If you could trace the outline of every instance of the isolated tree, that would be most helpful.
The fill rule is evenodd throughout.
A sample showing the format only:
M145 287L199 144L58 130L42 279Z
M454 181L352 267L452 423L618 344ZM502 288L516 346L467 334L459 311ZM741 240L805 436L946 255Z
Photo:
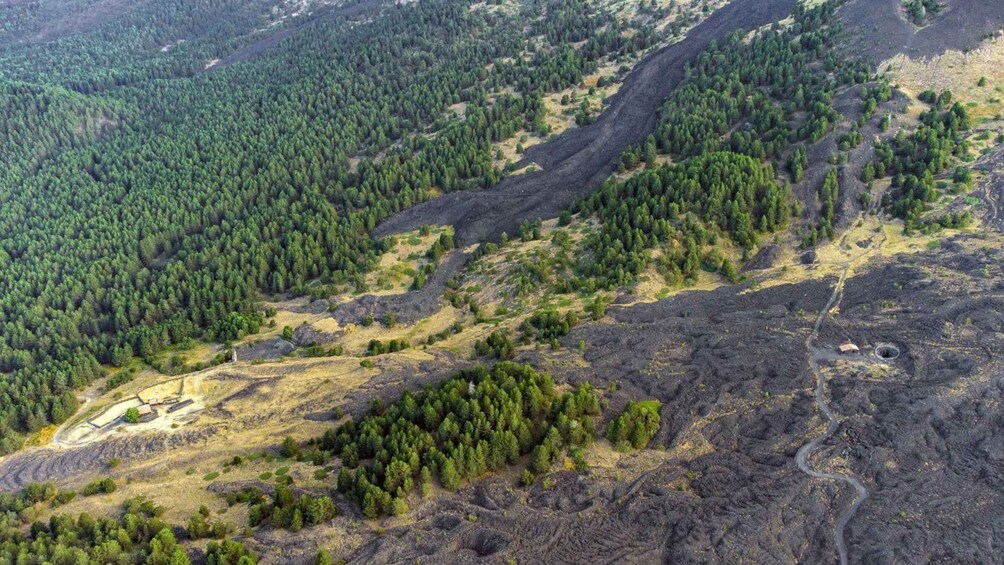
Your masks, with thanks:
M124 415L124 419L127 423L134 424L138 423L140 419L140 414L138 409L134 407L129 407L126 411Z
M376 497L373 492L367 492L362 499L362 508L361 508L363 516L367 519L376 519L379 515Z
M391 514L394 516L401 516L407 513L409 509L407 505L403 499L399 498L395 498L392 503L391 510Z
M280 453L283 457L292 458L298 458L301 452L299 444L290 436L286 436L281 446Z
M459 486L460 480L461 478L452 459L447 459L443 464L440 473L440 482L444 489L451 491L456 491Z

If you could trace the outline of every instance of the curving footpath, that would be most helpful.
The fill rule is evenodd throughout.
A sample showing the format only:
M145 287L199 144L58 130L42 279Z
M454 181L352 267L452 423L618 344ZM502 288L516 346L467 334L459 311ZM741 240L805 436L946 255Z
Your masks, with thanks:
M826 305L817 318L813 330L805 341L810 367L816 378L815 396L817 405L828 422L825 432L814 438L800 448L796 455L796 462L800 470L813 477L841 482L851 485L857 492L856 499L840 517L836 525L835 540L841 565L848 565L848 554L844 534L847 525L868 496L868 490L858 479L848 474L819 471L808 465L808 459L824 441L832 437L838 426L838 420L826 402L825 377L820 369L818 361L821 354L814 345L827 315L841 301L844 291L844 284L854 263L876 249L874 244L858 256L843 263L844 269ZM879 247L885 240L884 236L878 243Z
M52 445L62 448L66 448L75 447L74 443L66 440L63 437L67 431L83 423L83 420L77 421L75 416L85 414L97 398L96 394L92 393L85 396L85 402L79 406L76 412L62 424L58 428L51 440Z

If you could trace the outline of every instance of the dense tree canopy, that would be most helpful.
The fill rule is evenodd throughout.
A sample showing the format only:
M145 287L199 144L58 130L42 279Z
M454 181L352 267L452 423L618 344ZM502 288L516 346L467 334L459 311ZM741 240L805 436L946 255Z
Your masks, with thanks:
M24 565L108 563L158 565L188 565L190 561L186 551L177 541L174 528L159 519L166 509L144 498L134 498L124 501L120 516L95 518L86 513L75 516L54 513L46 522L34 518L45 508L56 508L72 500L76 494L71 491L60 491L51 483L42 484L32 483L16 494L0 494L0 563ZM238 541L227 540L222 542L211 542L206 554L210 563L238 565L252 565L258 558ZM196 529L182 533L193 540L204 536Z
M290 27L286 40L250 59L204 73L206 53L222 57L261 36L251 31L275 20L260 2L197 2L170 0L94 19L73 20L74 34L50 25L85 9L75 1L49 11L17 8L3 14L0 25L26 41L0 47L0 146L13 149L0 155L0 268L0 374L0 454L17 447L19 434L65 418L77 408L71 391L103 373L102 364L125 365L133 355L148 357L168 346L197 336L226 342L256 331L262 322L254 304L262 293L329 293L332 284L355 283L384 248L366 234L382 219L439 191L486 187L498 182L503 172L493 164L492 144L523 130L544 133L542 92L575 84L604 57L633 52L653 42L652 33L622 34L618 22L576 0L526 2L517 13L443 0L380 8L380 16L354 22L319 15L278 25ZM34 40L51 28L57 34L44 47ZM464 103L462 120L445 109Z
M456 490L462 481L514 464L521 456L530 454L530 473L545 473L566 447L588 444L596 436L593 418L601 413L598 398L589 385L582 385L573 392L558 395L551 377L526 366L503 361L489 369L482 366L460 372L441 384L416 395L406 392L399 401L358 421L351 421L325 433L319 446L341 457L344 465L338 477L338 489L359 503L367 518L407 511L405 500L417 486L424 490L430 488L434 476L446 490Z
M657 400L629 401L621 414L616 418L610 421L606 429L605 436L618 450L641 449L645 448L658 431L661 424L660 409L661 405Z
M886 194L883 204L897 217L903 219L907 233L923 223L921 218L939 196L935 186L935 176L945 172L959 159L968 153L968 144L961 134L971 127L969 116L964 106L957 102L952 103L952 94L948 90L936 95L932 90L920 94L921 100L931 104L931 108L920 115L921 125L912 134L902 130L888 143L881 143L876 146L871 172L876 178L892 177L893 191ZM952 228L967 223L966 217L943 218ZM966 180L963 172L961 180Z
M589 252L580 265L580 272L606 286L629 283L653 261L671 285L695 279L701 269L721 272L730 282L740 280L736 266L714 248L720 237L727 237L746 254L767 234L787 227L792 211L788 180L800 182L808 162L804 143L819 141L841 119L832 101L837 87L868 81L866 67L842 59L832 50L839 33L832 21L837 2L827 2L811 8L797 7L792 25L761 30L751 37L735 34L709 48L691 65L682 84L673 91L662 108L656 132L643 145L626 151L620 162L624 172L646 162L646 170L620 182L611 181L576 205L575 211L598 216L602 230L587 242ZM676 162L656 168L657 153L669 154ZM784 166L789 174L775 174Z
M165 510L143 499L133 499L125 503L124 512L119 518L93 518L87 514L77 516L57 515L44 522L34 522L25 534L5 517L0 522L0 562L33 565L47 563L115 563L177 565L188 565L190 561L183 547L178 544L172 529L160 521L158 516Z
M760 233L774 231L786 225L789 215L788 188L776 181L772 168L751 157L731 152L719 152L692 158L677 165L670 164L635 175L623 183L609 182L599 191L578 204L581 212L598 215L602 226L600 232L589 241L594 254L584 267L587 274L612 284L625 284L642 271L652 260L649 249L660 245L663 250L660 266L667 275L679 281L696 277L703 258L702 247L714 241L718 234L725 234L741 247L748 249L756 245Z

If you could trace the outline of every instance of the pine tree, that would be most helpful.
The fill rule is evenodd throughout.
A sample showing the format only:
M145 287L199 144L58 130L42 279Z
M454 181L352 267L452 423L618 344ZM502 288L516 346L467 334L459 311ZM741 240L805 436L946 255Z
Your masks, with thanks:
M731 261L727 258L722 260L721 269L720 269L723 276L731 283L737 283L741 279L738 271Z
M402 498L394 498L391 507L391 514L394 516L401 516L407 513L409 510L408 506Z
M365 519L376 519L379 515L376 498L372 492L367 492L363 498L362 505L362 513Z
M432 476L431 472L427 466L423 466L421 469L420 478L420 494L423 498L427 497L431 494L432 486Z
M292 458L298 458L300 454L300 448L296 441L288 435L283 442L280 453L283 457Z
M451 491L455 491L458 489L461 478L452 459L446 459L440 471L440 482L444 489Z
M531 451L529 469L536 474L542 474L548 472L551 466L551 457L548 449L543 445L538 445Z

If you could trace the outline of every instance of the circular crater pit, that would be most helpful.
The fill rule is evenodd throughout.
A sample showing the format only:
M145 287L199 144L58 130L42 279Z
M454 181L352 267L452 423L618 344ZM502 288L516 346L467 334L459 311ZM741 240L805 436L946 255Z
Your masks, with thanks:
M505 549L509 545L511 541L507 535L501 532L494 530L479 530L470 541L467 547L475 552L481 557L488 557L497 553Z
M892 344L884 343L883 344L879 344L875 347L874 354L879 358L888 361L894 360L899 357L900 351L898 347Z

